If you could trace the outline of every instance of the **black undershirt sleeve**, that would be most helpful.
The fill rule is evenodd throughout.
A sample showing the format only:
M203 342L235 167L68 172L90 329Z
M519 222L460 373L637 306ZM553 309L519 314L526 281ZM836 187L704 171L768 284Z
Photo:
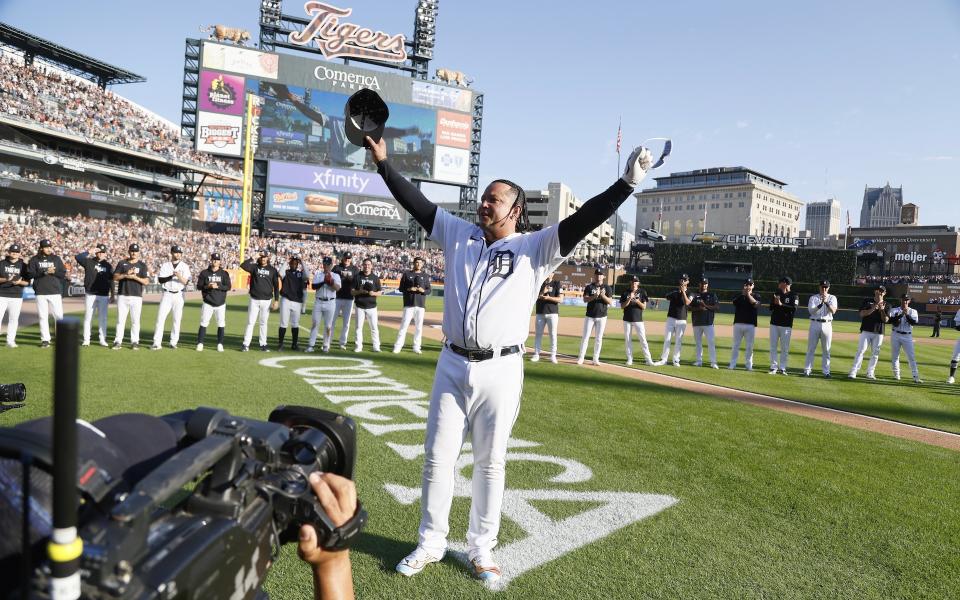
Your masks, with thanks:
M558 235L561 255L565 256L571 252L579 242L598 226L611 217L633 191L633 187L620 178L615 183L602 193L590 199L577 211L560 222L558 228Z
M416 186L393 169L388 159L378 163L378 172L394 197L414 218L426 231L429 236L432 232L437 210L437 206L428 200Z

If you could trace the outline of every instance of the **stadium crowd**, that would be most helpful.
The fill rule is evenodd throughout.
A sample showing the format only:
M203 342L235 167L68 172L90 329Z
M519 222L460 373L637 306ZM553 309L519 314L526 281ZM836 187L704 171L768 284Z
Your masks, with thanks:
M894 276L886 275L882 276L876 275L869 275L857 278L856 282L861 285L872 284L894 285L899 284L960 284L960 276L952 274L940 274L932 275L912 275Z
M125 257L128 245L134 241L140 245L143 258L154 279L161 264L169 259L170 248L176 244L186 249L183 258L195 276L206 267L210 253L218 252L222 255L224 268L235 269L239 267L239 236L183 230L168 226L150 225L134 220L128 222L80 217L51 216L30 208L17 212L0 213L0 243L4 249L14 241L23 247L25 260L37 252L39 240L49 239L69 270L68 275L73 281L82 282L84 272L78 268L72 257L101 243L107 246L107 259L114 263ZM284 238L251 238L249 255L260 249L268 249L275 257L275 263L280 269L291 255L299 255L310 268L319 268L323 256L330 255L337 257L348 251L352 252L355 265L368 256L373 259L376 271L382 279L399 279L402 272L410 268L415 257L425 259L424 271L435 281L443 280L443 254L438 250L401 249L368 244L333 243L326 241Z
M11 55L0 55L0 114L6 117L29 122L47 128L84 137L90 140L157 155L167 159L200 165L235 175L238 171L228 163L211 155L194 151L189 142L181 138L175 126L126 99L91 83L54 69L35 64L27 65L18 57Z

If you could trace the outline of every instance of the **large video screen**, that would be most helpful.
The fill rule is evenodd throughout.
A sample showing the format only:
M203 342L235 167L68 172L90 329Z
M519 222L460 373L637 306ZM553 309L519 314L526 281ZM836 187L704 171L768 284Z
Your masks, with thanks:
M245 91L260 97L259 127L256 134L256 158L269 161L266 211L269 215L312 220L351 220L403 226L406 218L393 219L392 199L365 149L349 143L344 134L344 106L348 97L361 88L375 89L388 105L390 113L384 136L393 166L410 179L452 184L467 184L472 125L473 90L299 56L261 52L204 41L198 94L197 149L227 156L241 156L243 135L241 124ZM344 196L364 206L347 214ZM372 201L385 201L384 205L368 204Z

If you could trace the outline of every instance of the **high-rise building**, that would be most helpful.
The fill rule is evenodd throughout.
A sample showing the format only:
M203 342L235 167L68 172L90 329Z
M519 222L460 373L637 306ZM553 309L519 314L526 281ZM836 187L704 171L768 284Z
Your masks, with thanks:
M538 230L545 226L556 224L580 208L583 204L566 184L559 182L550 182L545 190L525 190L530 222L532 230ZM614 226L609 221L603 223L591 232L587 236L574 252L573 256L579 258L592 259L608 252L601 249L616 245Z
M805 229L810 231L810 239L815 240L824 240L840 233L841 207L839 201L833 198L820 202L810 202L806 204L806 214Z
M903 204L902 186L898 188L892 188L888 182L884 187L880 188L865 187L863 202L860 215L860 228L873 228L892 227L900 223L901 211Z
M798 236L799 220L803 205L801 201L784 190L785 183L743 166L714 168L673 173L668 176L655 178L656 187L637 192L636 229L656 228L671 241L691 241L694 234L706 231L720 233L794 237Z

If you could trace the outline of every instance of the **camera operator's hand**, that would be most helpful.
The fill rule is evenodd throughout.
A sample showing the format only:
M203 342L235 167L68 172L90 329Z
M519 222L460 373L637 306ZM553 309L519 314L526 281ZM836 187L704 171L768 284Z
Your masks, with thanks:
M301 559L311 565L314 575L315 597L324 600L344 598L349 599L354 598L351 564L349 558L349 550L333 551L323 550L318 544L317 533L313 526L304 524L300 527L298 553ZM310 484L321 505L335 526L339 527L352 518L357 510L357 498L355 485L353 481L331 473L321 474L316 472L310 475Z

